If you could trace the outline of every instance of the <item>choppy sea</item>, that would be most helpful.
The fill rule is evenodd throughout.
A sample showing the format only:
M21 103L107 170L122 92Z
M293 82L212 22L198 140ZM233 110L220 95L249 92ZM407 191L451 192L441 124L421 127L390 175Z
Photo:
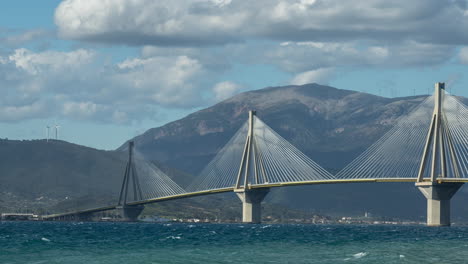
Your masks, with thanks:
M0 263L81 263L274 263L468 263L468 227L431 228L422 226L332 225L255 225L233 224L110 223L16 222L0 222Z

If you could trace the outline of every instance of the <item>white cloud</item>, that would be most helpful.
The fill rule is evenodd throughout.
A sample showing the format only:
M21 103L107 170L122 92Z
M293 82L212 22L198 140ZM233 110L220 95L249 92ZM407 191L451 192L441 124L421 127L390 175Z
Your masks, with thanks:
M92 102L72 102L68 101L68 102L63 103L62 108L63 106L62 113L66 116L77 116L81 118L87 118L91 117L97 113L98 111L99 106L96 104Z
M234 95L240 91L242 87L239 85L233 82L229 81L225 81L223 82L218 83L213 87L213 91L215 95L215 99L218 101L221 101L230 97Z
M232 1L233 0L210 0L216 5L222 7L229 5Z
M116 83L116 85L121 85L127 87L132 87L138 93L142 100L147 100L165 106L190 107L200 101L197 84L205 73L203 66L199 61L185 56L179 56L175 57L154 57L143 59L133 59L127 60L117 65L120 71L110 76Z
M0 121L12 121L12 122L20 120L45 117L48 111L50 106L45 102L41 100L34 101L30 104L22 105L8 105L0 104Z
M242 14L229 12L227 7L231 6L229 1L197 1L181 0L177 1L167 0L143 0L129 1L125 0L85 1L66 0L59 5L55 13L55 21L59 28L59 32L63 37L75 39L82 39L100 42L119 42L129 44L148 44L169 45L177 43L189 42L194 44L225 43L235 38L233 32L242 25L238 24L244 19Z
M290 83L294 85L301 85L311 83L327 84L330 79L331 79L333 75L335 70L332 68L323 68L321 69L313 70L300 73L293 77Z
M234 61L248 64L263 63L277 66L283 70L294 74L325 68L350 67L377 67L426 66L444 63L454 56L456 45L463 43L468 44L466 6L452 0L425 0L405 1L368 0L356 2L336 0L268 0L246 1L216 0L132 0L106 0L102 1L80 0L65 0L56 9L55 22L62 37L71 39L112 44L142 45L142 60L155 57L160 58L164 57L173 58L184 56L200 63L205 71L220 72L227 70ZM140 65L140 72L151 65Z
M348 42L339 43L321 42L284 42L274 47L270 47L266 49L264 59L265 63L272 63L280 66L283 70L294 73L321 68L347 66L380 66L387 67L416 66L422 66L438 64L445 62L451 57L455 49L451 46L441 45L423 44L411 41L407 41L400 43L395 43L390 46L376 44L378 43Z
M143 58L154 57L169 57L186 56L199 61L207 68L212 71L216 71L221 72L229 68L231 63L229 59L231 57L233 57L231 44L222 48L224 49L206 48L182 47L169 47L147 46L143 46L141 50L141 55Z
M148 44L161 46L170 45L188 46L221 44L242 41L253 37L287 41L322 41L329 42L363 40L382 40L388 42L410 40L422 43L445 44L468 44L468 36L465 31L468 25L467 7L462 1L444 0L398 0L394 1L380 0L353 1L331 0L267 0L245 1L209 0L155 0L105 0L101 1L85 0L65 0L56 8L55 21L62 37L108 43L118 43L138 45Z
M186 56L157 56L141 58L131 58L112 65L106 64L94 51L80 49L67 52L46 51L42 52L35 52L25 49L17 49L7 56L0 57L0 85L2 89L2 97L0 97L0 121L16 121L33 118L53 116L81 120L98 120L102 122L130 122L145 119L151 117L161 108L190 108L203 105L206 101L202 94L210 92L209 88L213 85L211 81L213 72L209 71L199 60Z
M0 43L2 43L11 46L16 46L29 42L44 38L51 35L51 33L45 30L41 29L33 29L35 30L30 30L22 32L6 32L2 33L6 36L1 37L0 35Z
M36 52L26 49L19 49L0 57L0 85L2 89L0 100L0 121L15 121L34 118L49 117L106 122L122 123L151 118L162 108L187 109L203 106L216 100L223 100L241 91L242 87L234 82L228 81L217 83L217 76L229 66L228 61L240 61L244 63L261 63L277 65L283 69L295 75L290 82L294 84L301 84L313 82L326 83L334 77L335 67L406 65L431 65L445 60L450 57L452 48L444 46L407 42L398 46L388 46L356 42L335 43L317 42L296 42L290 41L279 44L271 43L264 45L238 44L221 50L213 49L145 47L142 51L142 56L131 58L115 63L109 63L93 50L79 49L66 52L62 51L52 51Z
M141 56L113 63L100 57L95 51L87 49L36 52L26 49L17 49L5 55L5 49L0 56L0 85L2 89L0 100L0 121L12 121L51 115L57 113L63 117L111 122L128 122L150 117L160 108L188 108L201 106L212 101L207 95L222 100L240 91L242 87L231 81L217 83L219 74L229 69L231 63L274 65L294 75L290 83L299 84L312 82L327 83L341 67L377 67L428 66L446 62L456 54L456 45L468 45L468 23L467 8L458 1L448 0L427 0L403 1L369 0L356 2L336 0L269 0L247 1L217 0L101 0L64 0L56 9L55 20L60 36L65 38L102 43L142 46ZM50 33L32 30L18 33L1 33L0 43L18 44L29 42ZM460 62L468 64L468 49L463 47L458 54Z
M468 47L465 47L460 50L459 55L460 62L464 64L468 64Z
M66 52L48 51L40 53L35 53L26 49L23 48L15 50L15 53L9 56L9 60L15 64L17 68L21 68L31 74L35 75L40 73L43 71L66 71L83 66L92 62L95 56L94 52L88 50L80 49L70 52Z

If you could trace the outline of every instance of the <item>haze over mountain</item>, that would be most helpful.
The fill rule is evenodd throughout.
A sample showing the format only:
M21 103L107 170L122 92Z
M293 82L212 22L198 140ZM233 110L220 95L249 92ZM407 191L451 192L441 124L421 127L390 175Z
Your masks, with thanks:
M398 117L406 114L427 97L421 96L398 98L387 98L315 84L298 86L272 87L240 94L210 107L194 113L184 118L150 130L133 139L137 149L149 159L156 161L183 187L194 180L196 174L206 165L247 119L248 110L257 110L258 117L300 150L332 173L336 172L358 155L387 131ZM17 141L1 140L0 159L1 194L0 209L13 201L22 201L17 204L33 204L46 207L52 203L62 208L80 205L112 202L118 193L126 158L121 152L102 151L58 141ZM378 215L408 217L424 216L425 200L413 184L341 184L337 185L303 186L273 189L267 198L268 203L281 203L288 206L327 214L342 215L346 214L355 215L369 211ZM454 198L454 216L468 215L461 202L468 197L463 188Z

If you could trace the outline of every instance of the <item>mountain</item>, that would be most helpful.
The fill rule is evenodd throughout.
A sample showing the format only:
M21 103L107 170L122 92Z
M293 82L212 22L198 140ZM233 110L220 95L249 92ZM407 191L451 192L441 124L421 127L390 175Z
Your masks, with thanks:
M92 206L99 204L115 203L117 197L123 174L126 156L122 153L111 151L104 151L56 140L5 140L0 140L0 208L11 210L31 209L54 210L54 206L65 205L71 203L79 203L81 207Z
M195 175L206 165L247 119L249 110L257 110L257 116L283 137L315 161L334 174L355 158L386 132L400 116L405 115L428 97L418 96L395 98L388 98L315 84L297 86L271 87L259 90L242 93L217 104L160 127L151 129L133 139L138 150L151 160L157 160L167 165ZM376 214L402 217L409 215L415 217L424 215L425 207L424 198L412 184L394 183L396 184L350 184L292 187L276 189L268 195L269 202L278 202L299 208L331 214L346 214L355 215L370 211ZM183 185L193 181L194 176L178 180ZM463 213L468 213L464 208Z

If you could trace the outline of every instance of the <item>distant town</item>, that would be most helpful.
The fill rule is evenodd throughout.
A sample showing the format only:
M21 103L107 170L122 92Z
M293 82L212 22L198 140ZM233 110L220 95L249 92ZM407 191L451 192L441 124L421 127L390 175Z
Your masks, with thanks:
M367 212L360 216L349 216L335 217L316 215L309 218L283 218L283 219L267 216L263 219L262 223L269 224L323 224L370 225L425 225L425 221L404 220L396 218L380 217L374 217L371 213ZM138 219L139 222L165 223L169 222L180 223L242 223L241 218L230 220L211 219L207 218L202 219L189 217L185 218L168 218L146 215ZM44 221L41 215L30 213L1 213L1 221ZM92 222L120 222L124 221L119 214L106 213L104 214L98 214L92 218Z

